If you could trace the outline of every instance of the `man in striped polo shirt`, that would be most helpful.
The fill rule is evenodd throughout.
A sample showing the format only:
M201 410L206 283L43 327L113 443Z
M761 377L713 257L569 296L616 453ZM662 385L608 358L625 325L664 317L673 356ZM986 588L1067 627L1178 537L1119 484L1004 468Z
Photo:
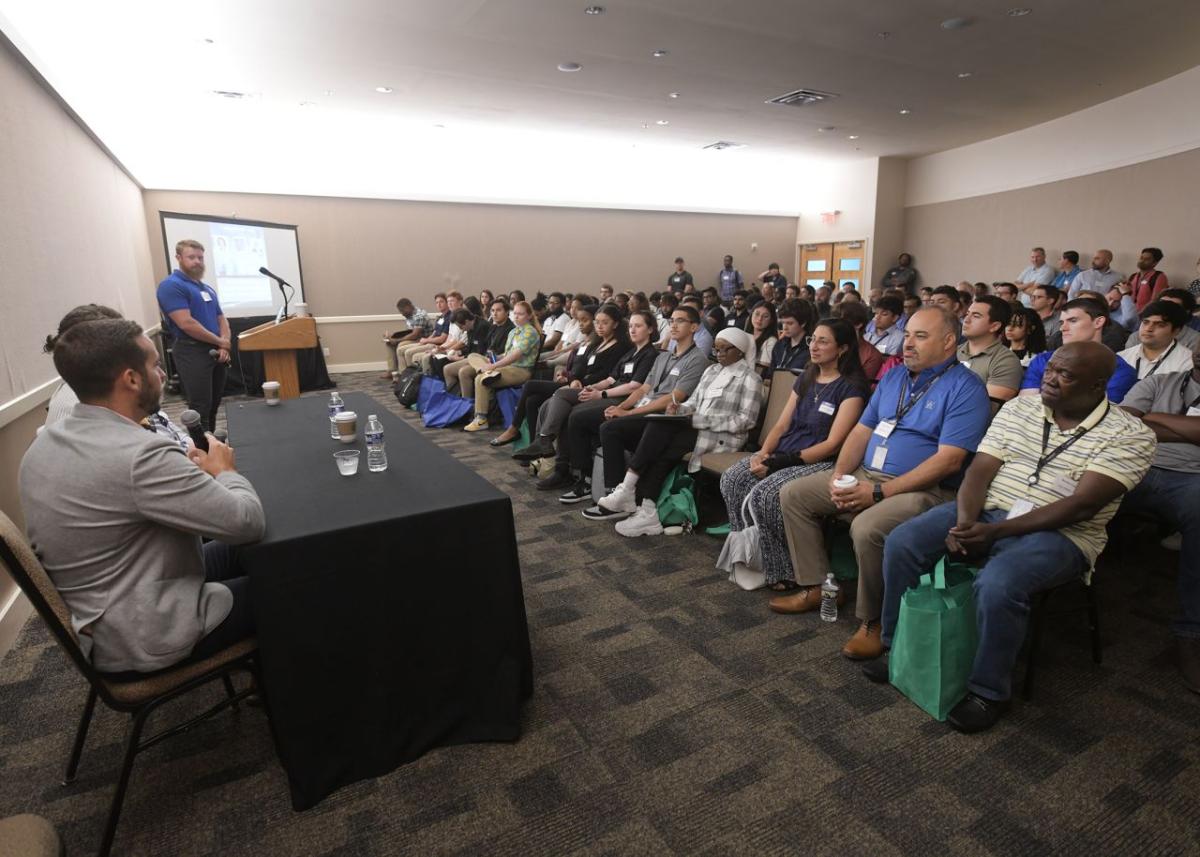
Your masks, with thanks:
M1007 707L1011 692L1011 676L1027 627L1032 595L1089 574L1106 540L1106 523L1113 517L1123 495L1136 486L1148 470L1156 448L1155 434L1130 414L1108 401L1105 390L1119 358L1098 342L1074 342L1058 348L1042 376L1039 399L1017 397L1004 405L993 420L963 481L956 501L937 506L892 531L885 544L883 567L885 591L882 620L882 642L889 647L895 631L902 595L945 554L986 559L974 583L979 642L965 698L949 713L948 722L961 732L977 732L992 727ZM884 658L864 667L864 673L874 681L887 681L888 673Z

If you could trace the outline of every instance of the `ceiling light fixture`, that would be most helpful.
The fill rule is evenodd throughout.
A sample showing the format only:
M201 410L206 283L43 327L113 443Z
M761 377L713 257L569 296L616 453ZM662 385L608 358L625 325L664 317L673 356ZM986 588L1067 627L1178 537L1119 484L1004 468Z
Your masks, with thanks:
M558 64L557 68L560 72L569 73L581 71L582 67L578 62L563 62Z
M859 139L860 135L848 135L847 139L851 140L855 140Z
M605 13L605 7L597 5L593 5L585 8L585 14L592 16L597 16Z
M1021 7L1016 7L1008 10L1006 14L1010 17L1023 17L1031 14L1033 10L1031 8Z
M830 132L836 130L836 126L822 126L817 129L818 131L823 133Z
M972 77L973 73L969 71L965 71L957 73L957 77L960 79L964 79Z
M210 38L203 38L203 43L207 45L211 45L214 44L214 39Z
M385 94L389 94L394 91L392 87L382 86L377 86L374 90L378 93Z
M656 125L663 126L670 125L669 120L661 119L656 121Z
M653 51L652 56L655 58L661 58L667 56L669 53L669 51L664 49L658 49Z
M971 18L967 17L952 17L942 21L940 25L942 29L950 31L962 29L971 25L975 21Z
M672 99L676 99L680 98L681 93L677 92L670 92L669 94L668 92L668 97Z
M911 110L907 108L903 108L899 110L900 115L907 115L911 114Z

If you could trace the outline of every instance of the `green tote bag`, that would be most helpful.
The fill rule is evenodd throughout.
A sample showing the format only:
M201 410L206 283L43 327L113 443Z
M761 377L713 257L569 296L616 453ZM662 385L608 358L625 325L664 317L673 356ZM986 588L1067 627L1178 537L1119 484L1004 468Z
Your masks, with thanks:
M965 696L967 682L974 660L978 639L973 588L975 571L965 564L948 562L944 556L936 565L931 574L922 575L918 586L907 591L902 597L898 622L889 659L889 681L919 707L940 721L944 721L950 710Z
M690 524L694 526L699 520L693 488L694 480L687 472L683 463L674 467L666 479L656 502L660 523L665 526Z

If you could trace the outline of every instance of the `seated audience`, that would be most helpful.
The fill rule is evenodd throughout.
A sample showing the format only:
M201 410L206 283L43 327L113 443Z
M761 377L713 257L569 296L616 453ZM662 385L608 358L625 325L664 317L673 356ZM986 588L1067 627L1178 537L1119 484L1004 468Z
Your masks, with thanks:
M932 298L933 288L929 286L923 286L918 290L918 294L922 301L922 305L926 306L930 305Z
M1032 291L1039 286L1051 285L1055 277L1054 269L1046 263L1046 256L1045 249L1041 247L1035 247L1031 249L1030 260L1030 265L1023 270L1014 283L1021 294L1021 301L1029 306L1032 296Z
M508 300L509 306L514 308L518 302L522 302L526 300L525 293L519 289L513 289L508 295Z
M602 283L599 289L599 303L604 303L613 300L614 296L614 290L612 285L608 283Z
M614 304L620 311L622 318L627 316L629 307L630 295L625 292L621 292L615 294L608 303Z
M693 342L706 357L711 355L714 342L713 335L705 324L701 323L694 333ZM680 303L694 307L702 320L704 312L699 299L694 296L688 296ZM669 332L665 346L666 351L673 353L677 346L677 341ZM660 347L664 347L664 343L660 341Z
M750 311L748 307L748 294L746 290L738 289L734 294L730 311L726 314L723 326L735 328L741 330L746 330L750 317Z
M1197 306L1195 297L1186 289L1170 288L1163 290L1158 300L1174 302L1183 307L1186 321L1184 326L1177 331L1176 338L1180 345L1194 351L1200 350L1200 332L1196 328L1197 323L1194 314ZM1138 324L1133 326L1130 333L1122 346L1116 349L1118 353L1126 348L1133 347L1140 342L1140 318ZM1122 300L1122 306L1132 307L1132 300L1125 296Z
M990 288L986 282L976 282L973 286L973 294L976 299L990 294Z
M706 311L711 308L721 306L721 295L715 287L708 287L701 292L702 304L702 309Z
M1039 285L1027 293L1030 299L1029 306L1037 312L1042 321L1048 340L1052 339L1058 331L1060 322L1059 301L1061 294L1058 289L1051 285Z
M1168 288L1167 276L1156 268L1164 256L1161 249L1154 247L1147 247L1141 251L1137 265L1137 271L1129 276L1124 287L1131 295L1138 313L1151 301L1159 298L1163 290Z
M824 319L831 317L832 313L832 302L833 290L829 285L825 284L815 290L814 302L819 318Z
M750 430L757 421L763 398L763 385L756 370L753 340L748 332L726 328L717 334L715 345L718 363L706 369L693 393L680 403L677 388L671 391L662 413L668 416L686 416L690 420L672 421L647 417L640 419L625 418L609 421L600 427L606 485L616 485L583 515L594 520L620 520L615 531L627 537L662 534L656 503L667 474L690 451L688 470L694 472L700 469L704 453L739 451L745 444ZM634 453L627 466L624 461L626 449Z
M816 290L810 285L806 285L789 284L784 292L784 300L794 300L803 298L815 304L816 298Z
M513 308L514 329L509 332L503 355L493 360L478 354L470 354L467 359L478 372L474 379L475 417L463 429L469 432L476 432L488 428L493 390L522 384L530 378L537 359L541 337L541 331L530 304L521 300ZM464 396L469 392L465 386L461 389Z
M733 465L722 474L720 485L732 531L739 531L752 524L741 515L748 494L758 528L760 556L767 586L777 592L797 588L784 538L784 523L779 495L782 487L797 478L829 469L847 435L861 416L870 389L858 359L857 339L852 328L843 320L820 321L813 332L808 365L802 376L796 379L788 401L759 451Z
M1010 349L1019 360L1022 367L1028 367L1033 358L1047 349L1045 332L1040 317L1035 311L1016 302L1015 306L1011 302L1012 314L1005 328L1005 336L1009 343Z
M859 339L859 352L860 360L865 376L872 381L876 379L883 364L884 356L872 345L863 338L863 332L870 317L869 311L862 303L842 303L835 307L834 316L846 321L855 329Z
M1137 383L1121 403L1121 407L1142 421L1156 436L1158 444L1149 472L1124 498L1120 511L1152 516L1162 521L1182 535L1177 583L1182 613L1173 625L1180 669L1186 684L1192 691L1200 693L1200 356L1193 355L1191 368L1186 371L1157 373Z
M1194 298L1200 299L1200 275L1197 278L1192 280L1187 287L1187 291L1192 294ZM1198 259L1196 265L1197 274L1200 274L1200 259Z
M1118 353L1131 345L1137 344L1136 332L1140 323L1134 314L1133 336L1129 336L1129 331L1111 315L1102 332L1101 342L1113 352ZM1079 290L1077 299L1087 298L1106 306L1111 307L1113 303L1097 293L1086 290ZM1047 350L1054 350L1063 344L1061 328L1051 337L1047 337ZM1125 303L1132 309L1132 301L1125 298Z
M904 313L902 320L907 324L907 319L924 305L920 297L915 295L908 295L903 299Z
M716 333L727 326L727 316L723 307L717 306L706 309L704 313L703 322L704 327L708 334L714 338L714 343ZM711 354L711 352L705 352Z
M864 334L864 339L884 355L899 355L903 349L904 329L899 323L903 313L903 304L901 299L891 296L881 296L874 304L873 330L870 325Z
M555 331L558 335L551 347L549 343L551 336L547 333L547 344L542 347L541 359L549 366L556 368L564 366L572 353L587 341L587 337L580 331L580 324L576 317L585 306L597 304L590 296L581 294L574 297L567 304L568 308L555 324Z
M434 350L446 341L453 314L461 307L462 295L455 290L448 293L434 295L435 307L439 317L435 320L428 334L420 337L415 341L401 342L396 349L397 366L399 371L416 364L420 355Z
M999 404L1016 396L1021 386L1024 373L1020 360L1004 343L1002 337L1012 314L1012 306L996 296L985 295L976 299L969 307L962 326L963 342L958 351L959 360L983 380L990 399Z
M657 330L657 335L652 337L652 341L657 341L664 350L670 340L670 319L673 312L680 302L678 297L670 292L665 292L660 296L655 317L655 322Z
M850 532L858 567L856 615L862 624L841 652L850 659L872 659L883 653L879 624L883 604L882 560L884 540L895 527L918 514L953 497L964 464L986 430L990 415L986 389L977 375L957 362L958 316L942 307L927 307L912 316L906 331L903 365L892 368L879 383L860 420L843 445L832 472L811 474L791 482L780 490L786 536L800 592L771 599L770 608L778 613L802 613L820 608L820 587L831 569L824 541L823 524L828 516L851 517ZM853 475L858 481L855 487L839 488L832 484L841 475Z
M1019 302L1018 295L1018 290L1014 284L1005 282L993 283L993 291L996 296L1010 303L1015 302Z
M956 289L948 285L942 285L932 290L929 299L929 305L936 306L953 313L957 317L961 319L963 310L962 305L962 297Z
M509 316L509 309L504 297L493 300L490 308L491 314L491 321L481 336L473 338L473 344L470 350L471 354L481 355L488 359L494 359L495 355L504 353L509 334L515 327ZM452 393L456 386L460 388L464 397L473 397L474 383L478 368L470 362L469 355L453 361L442 367L446 390Z
M1093 342L1102 343L1102 332L1108 321L1107 306L1091 298L1079 298L1066 304L1062 310L1060 322L1063 344L1075 342ZM1108 396L1113 401L1120 402L1137 379L1136 374L1131 366L1118 356L1113 370L1109 375ZM1042 376L1055 351L1047 351L1035 357L1028 366L1022 383L1021 396L1038 396L1042 387Z
M896 528L888 538L884 553L885 597L883 615L883 646L889 646L894 636L902 595L946 553L986 560L974 582L979 639L966 696L951 710L947 721L961 732L974 733L991 727L1003 713L1011 696L1011 675L1026 633L1032 598L1036 593L1088 576L1106 541L1106 525L1116 512L1122 495L1134 487L1147 471L1156 446L1152 432L1107 400L1106 388L1118 359L1098 341L1068 343L1056 351L1045 372L1038 399L1020 398L1003 406L985 435L958 491L957 502L945 503ZM863 668L871 680L887 681L887 664L880 662Z
M396 349L402 343L414 343L427 334L431 324L429 314L425 311L416 307L409 298L400 298L396 304L397 311L404 319L407 326L406 330L395 331L383 338L387 351L387 372L380 376L383 379L394 378L398 373Z
M415 361L411 361L409 365L418 365L424 374L436 377L447 363L459 360L469 349L471 334L478 318L470 311L464 307L453 312L445 341L432 350L417 354ZM438 371L433 370L436 365Z
M537 490L550 490L570 486L570 490L559 498L562 503L573 503L590 498L592 451L599 441L599 429L605 418L604 414L613 403L640 389L660 354L654 343L655 330L650 313L634 313L628 321L629 347L619 360L609 377L581 389L559 388L539 413L538 433L545 431L548 441L558 437L554 471L537 482Z
M142 422L160 410L164 377L155 347L135 322L109 318L76 323L55 340L53 353L55 368L80 399L69 415L41 431L23 456L18 480L27 531L49 576L66 603L82 649L98 670L109 673L152 672L186 660L206 658L254 632L247 581L230 546L260 539L266 526L261 504L249 482L235 472L233 451L210 434L208 453L191 447L186 454L174 440L144 429ZM217 539L202 546L201 534Z
M1068 294L1077 278L1081 273L1081 269L1078 264L1079 260L1079 253L1070 249L1062 253L1058 266L1058 272L1051 284L1063 294Z
M781 333L772 350L769 364L765 369L763 375L765 381L769 383L775 371L782 370L797 373L805 367L809 359L809 351L807 340L814 328L815 314L812 304L805 300L789 299L781 307L778 318Z
M778 322L774 304L764 301L753 307L746 330L750 333L754 342L755 362L761 377L765 374L771 365L772 357L777 342Z
M1174 373L1190 371L1192 363L1192 352L1178 342L1176 338L1186 323L1187 313L1179 304L1166 300L1156 300L1147 304L1140 314L1141 322L1138 332L1139 343L1120 352L1118 356L1133 368L1139 381L1159 372Z
M1113 258L1112 250L1101 249L1096 251L1092 259L1090 268L1080 272L1070 285L1067 295L1069 300L1073 300L1079 296L1079 292L1085 290L1093 291L1103 295L1107 294L1110 289L1122 283L1123 275L1110 269Z

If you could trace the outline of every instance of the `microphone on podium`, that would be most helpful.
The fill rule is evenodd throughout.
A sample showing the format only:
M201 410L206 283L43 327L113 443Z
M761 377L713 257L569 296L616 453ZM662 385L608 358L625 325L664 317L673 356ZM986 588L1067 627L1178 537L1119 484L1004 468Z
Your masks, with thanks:
M208 439L201 425L201 417L195 410L187 409L180 416L180 421L197 449L208 452L209 448Z

